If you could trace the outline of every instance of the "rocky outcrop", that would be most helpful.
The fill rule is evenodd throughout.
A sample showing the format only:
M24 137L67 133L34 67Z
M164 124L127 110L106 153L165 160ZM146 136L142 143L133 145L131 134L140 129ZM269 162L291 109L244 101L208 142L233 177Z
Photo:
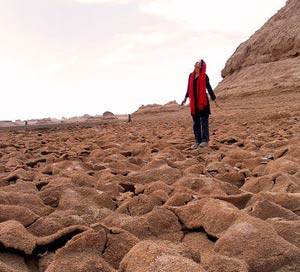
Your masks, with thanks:
M174 244L170 242L166 241L161 241L155 242L146 240L139 243L132 248L127 254L122 261L120 267L119 272L134 272L167 271L185 272L191 271L200 272L205 271L199 264L200 260L195 253L194 253L187 247L183 245L178 244Z
M142 105L138 110L133 113L134 116L138 116L142 114L144 115L151 114L165 113L178 111L179 110L181 109L180 105L175 101L171 101L163 105L157 104Z
M257 96L269 102L267 108L272 105L275 107L280 104L280 107L276 113L277 116L267 110L269 117L273 116L275 118L291 115L290 109L286 104L286 99L297 99L297 93L299 96L300 80L300 25L299 21L300 11L300 5L298 0L289 0L284 8L280 10L246 41L241 44L227 62L222 72L223 81L216 88L216 93L221 93L228 99L242 100L246 98L244 108L253 108L254 96ZM286 98L285 92L292 92L295 94Z
M108 111L104 112L102 116L104 117L102 118L109 119L117 119L117 118L112 112Z

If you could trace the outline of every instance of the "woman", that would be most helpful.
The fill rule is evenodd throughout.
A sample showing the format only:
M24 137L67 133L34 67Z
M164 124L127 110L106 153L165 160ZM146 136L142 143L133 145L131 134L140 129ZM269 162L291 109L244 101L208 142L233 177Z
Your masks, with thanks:
M216 106L219 107L216 101L216 97L214 93L210 84L208 76L206 74L206 63L202 60L196 62L194 66L194 70L189 76L187 92L185 97L181 104L181 106L185 104L187 97L190 101L190 109L194 124L193 125L193 129L195 137L195 143L191 148L196 150L199 146L204 147L208 145L209 139L209 115L211 114L209 100L206 92L206 88L211 98L215 103Z

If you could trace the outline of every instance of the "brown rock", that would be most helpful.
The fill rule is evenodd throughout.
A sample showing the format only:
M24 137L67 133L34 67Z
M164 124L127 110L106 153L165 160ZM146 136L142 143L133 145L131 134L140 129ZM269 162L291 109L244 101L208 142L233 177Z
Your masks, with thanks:
M10 248L22 251L27 254L31 254L34 249L36 245L36 238L28 232L27 231L22 224L18 222L13 220L9 220L0 224L0 240L1 244L3 244L5 248Z
M264 162L261 157L258 157L254 158L244 159L243 162L247 168L248 169L251 171L254 171L254 169L258 169L258 167L260 167ZM263 165L265 165L264 163Z
M54 174L52 175L62 174L66 175L71 174L75 171L80 172L84 172L88 170L89 170L87 166L79 162L75 161L71 161L65 160L66 161L56 162L52 164L49 164L42 169L41 168L41 173L48 174Z
M266 167L264 173L266 175L273 173L287 173L292 175L296 173L296 172L300 170L300 168L299 164L295 162L284 157L271 161L270 161Z
M116 119L118 118L113 114L113 113L109 111L105 111L102 116L109 119L109 118Z
M15 184L12 184L8 186L2 187L0 190L0 192L15 193L36 194L37 192L38 194L38 190L35 185L35 184L31 182L26 182L18 180Z
M259 165L252 170L252 175L255 177L259 177L263 176L265 171L266 165L264 164L260 165Z
M24 271L28 272L29 271L24 259L24 257L16 255L16 254L2 252L1 254L0 252L0 271L3 272L19 272Z
M180 105L175 101L169 101L169 102L163 105L157 104L152 104L144 105L140 106L138 110L133 113L134 116L137 116L143 114L154 114L160 112L170 112L177 111L180 109Z
M300 218L295 213L271 201L265 200L261 200L263 201L258 201L247 207L245 210L248 214L254 217L261 218L259 219L265 220L269 218L279 217L288 220L297 220Z
M182 241L182 243L186 245L190 248L191 248L196 252L200 253L200 255L201 257L205 255L206 254L210 254L213 252L214 246L214 242L210 240L205 232L188 232L184 237Z
M181 206L185 205L192 200L193 200L193 195L190 193L176 193L170 198L169 198L165 204L165 205L170 206Z
M231 258L223 255L217 254L213 253L215 254L205 254L201 260L203 261L201 263L203 267L208 272L220 272L218 271L227 272L248 272L249 268L246 262L243 261L236 258Z
M228 172L230 173L219 174L215 176L215 178L234 185L239 188L242 187L245 181L245 176L240 172Z
M101 253L104 249L106 241L106 235L105 231L97 231L91 230L75 236L62 248L57 251L54 258L52 263L48 267L46 271L48 272L63 271L95 271L111 272L116 271L101 257Z
M147 194L149 194L157 190L162 190L166 192L168 194L170 194L173 189L173 188L165 183L166 182L161 181L157 181L155 182L154 182L146 186L145 189L144 193Z
M57 241L61 239L65 236L73 236L88 230L90 230L90 228L85 226L79 225L72 225L74 226L67 227L56 232L50 235L42 237L36 237L37 241L37 245L40 246L48 245Z
M274 158L277 159L284 156L288 153L289 149L287 147L283 147L281 148L280 148L274 152Z
M4 205L8 205L21 206L29 209L33 212L39 216L46 216L51 213L54 210L48 206L44 205L44 204L40 198L36 195L35 194L19 193L8 192L8 193L0 191L0 204Z
M108 208L114 210L117 206L108 193L97 191L91 188L85 187L80 187L72 185L65 184L60 186L45 186L39 194L39 195L43 200L45 204L50 205L55 208L57 207L61 210L73 210L77 214L81 214L86 212L85 208L88 207L95 209Z
M287 174L283 174L277 177L276 178L275 183L272 189L272 192L279 192L296 193L300 193L300 184L298 179L293 177L293 176Z
M225 195L238 194L242 192L235 186L231 184L202 175L198 176L192 175L187 175L177 180L173 186L175 187L174 191L172 192L173 194L177 192L178 192L178 187L181 187L188 188L196 192L200 195Z
M240 45L233 56L228 60L225 67L222 72L222 76L226 78L230 82L232 86L240 87L245 86L252 88L252 92L266 88L264 86L268 84L275 87L281 86L280 75L291 73L285 69L295 67L296 61L299 54L298 47L299 40L297 37L299 26L295 23L299 15L299 2L294 0L288 2L286 6L283 8L274 16L246 42ZM239 78L244 77L243 86L241 83L237 84L235 75L239 70ZM287 85L292 86L297 83L297 77ZM248 78L242 73L247 70ZM262 78L263 78L267 79L261 86ZM221 88L225 88L226 85L224 81ZM255 73L255 69L257 77L251 79ZM283 61L290 62L287 66ZM278 62L283 62L282 65Z
M126 192L126 188L125 190L120 184L119 181L111 179L112 180L108 181L103 180L103 182L98 181L94 188L97 190L102 191L107 193L113 197L117 197L119 194L124 192L124 189Z
M84 172L76 172L69 175L70 179L71 177L71 182L76 186L83 186L92 188L95 186L96 182L96 178L93 177Z
M252 197L252 199L248 202L247 207L250 206L257 201L268 200L273 202L285 208L290 210L298 215L300 215L300 193L279 193L265 192L261 192Z
M266 176L258 177L250 177L250 178L246 180L245 184L241 187L241 189L255 194L262 191L271 191L275 183L276 177L275 175L264 175Z
M82 213L86 207L91 207L100 209L103 208L108 208L112 210L116 210L116 204L111 198L108 193L96 191L90 188L84 187L75 187L73 188L68 188L63 191L58 204L58 209L63 210L77 210L79 215L82 209Z
M168 240L176 242L180 241L183 235L181 230L181 226L175 214L167 209L163 207L155 207L152 211L144 215L140 216L131 216L120 214L114 214L105 218L102 222L106 225L110 227L116 227L124 229L128 231L135 236L141 240L146 239L161 239Z
M158 168L167 166L166 160L163 158L159 159L154 159L149 162L142 167L141 170L144 171L156 169Z
M32 181L33 179L33 175L27 171L21 168L18 169L10 173L5 179L6 181L10 182L14 182L18 180L28 181Z
M159 202L163 204L168 201L169 197L167 193L165 191L161 190L157 190L153 192L152 192L149 196L154 198L158 200Z
M279 235L287 241L294 245L300 249L300 222L299 220L295 221L290 221L279 218L271 218L273 219L268 219L267 222L271 224L277 233Z
M199 175L204 174L205 169L204 165L197 163L199 164L195 164L186 168L183 173L187 175L188 174L195 174Z
M103 253L102 254L103 258L113 267L118 270L121 260L122 261L123 257L127 254L132 247L139 242L139 239L134 236L127 231L120 229L116 228L112 228L108 234L107 235L107 240L105 249Z
M270 225L259 219L248 217L242 217L235 222L222 236L215 244L215 251L220 254L235 258L236 257L246 262L249 267L249 271L274 271L278 270L287 271L296 271L300 269L300 250L277 235L274 229L270 227Z
M282 147L287 145L289 143L287 139L285 139L279 138L281 139L276 139L272 141L269 141L261 146L261 150L265 153L270 150L275 150ZM274 115L278 115L282 114L282 112L275 112Z
M21 167L25 164L24 163L21 159L13 157L14 158L9 158L6 164L5 165L5 169L12 169L18 167L23 168Z
M39 218L39 216L37 215L29 209L25 207L12 205L0 205L0 222L11 220L19 221L25 227L31 224Z
M31 233L37 236L46 236L51 235L65 228L70 227L76 225L82 225L87 226L98 221L103 219L113 213L111 210L104 208L105 209L96 210L96 214L93 210L87 210L86 213L80 216L76 212L70 211L59 211L57 210L48 216L39 218L39 219L27 228Z
M1 261L0 262L0 271L3 272L20 272L20 270L15 269L12 267L8 265Z
M223 174L232 171L234 171L234 168L227 164L223 162L211 162L213 163L209 163L206 167L206 171L213 174Z
M174 211L187 229L195 229L203 227L207 233L215 237L221 237L223 232L224 232L240 217L245 214L231 204L227 202L215 199L209 198L204 198L197 201L191 202L187 205L182 207L178 207L174 208Z
M199 264L199 260L191 250L182 244L174 244L170 242L166 241L142 241L135 245L125 256L120 265L119 272L140 272L161 271L188 272L195 271L199 272L204 271Z
M232 204L238 208L241 209L243 209L247 204L250 200L252 198L253 194L249 193L240 193L242 194L228 195L220 195L222 196L215 195L209 196L212 198L213 198L226 201Z
M256 178L257 177L252 177L248 179L247 180L241 189L255 193L257 193L261 191L284 192L291 193L299 193L300 191L300 186L297 181L293 176L286 174L282 173L284 174L271 174Z
M146 184L150 184L152 182L158 181L160 180L164 182L169 185L173 184L176 180L182 176L182 174L181 170L174 168L170 167L167 165L163 165L162 167L154 169L143 171L145 172L133 172L129 173L125 180L128 181L136 183Z
M139 195L134 197L126 200L119 206L117 210L118 212L128 214L133 216L142 215L147 213L151 211L155 206L159 206L163 204L163 203L160 199L150 196L142 194Z

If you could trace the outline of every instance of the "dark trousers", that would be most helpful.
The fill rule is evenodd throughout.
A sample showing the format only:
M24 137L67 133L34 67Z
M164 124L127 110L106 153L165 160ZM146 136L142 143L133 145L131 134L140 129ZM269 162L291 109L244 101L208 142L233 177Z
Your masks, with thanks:
M209 116L208 114L204 115L201 115L197 113L194 115L192 115L193 121L194 122L193 127L195 137L195 141L199 143L204 142L209 142Z

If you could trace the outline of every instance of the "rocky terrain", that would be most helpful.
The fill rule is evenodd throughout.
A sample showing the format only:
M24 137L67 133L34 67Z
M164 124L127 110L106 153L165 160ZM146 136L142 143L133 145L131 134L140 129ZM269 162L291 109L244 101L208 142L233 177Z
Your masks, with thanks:
M141 107L132 117L132 123L125 120L110 120L87 126L64 126L54 129L50 126L40 130L15 130L0 132L0 271L11 272L37 271L56 272L64 271L143 272L167 271L182 272L262 272L276 271L285 272L300 271L300 78L296 65L300 62L299 55L283 49L276 59L265 53L266 34L281 27L272 37L269 47L284 47L287 43L280 35L290 35L288 30L296 35L300 32L286 26L286 22L293 21L294 15L300 16L300 2L290 0L285 7L239 48L228 62L223 72L224 79L215 90L221 109L213 107L210 122L211 141L208 147L190 150L193 140L192 123L188 106L182 107L173 102L165 106L153 105ZM249 48L247 59L243 53L245 47Z
M209 271L300 271L300 146L300 109L290 111L288 115L276 112L271 105L250 109L245 109L242 104L233 106L226 98L220 98L221 110L213 108L211 123L211 141L209 147L195 150L188 149L193 142L192 126L188 106L177 111L134 116L132 123L124 122L98 125L90 128L70 128L54 130L1 133L0 224L0 271ZM295 106L292 99L287 99L286 108ZM259 104L262 98L252 99ZM296 92L290 92L292 98Z

